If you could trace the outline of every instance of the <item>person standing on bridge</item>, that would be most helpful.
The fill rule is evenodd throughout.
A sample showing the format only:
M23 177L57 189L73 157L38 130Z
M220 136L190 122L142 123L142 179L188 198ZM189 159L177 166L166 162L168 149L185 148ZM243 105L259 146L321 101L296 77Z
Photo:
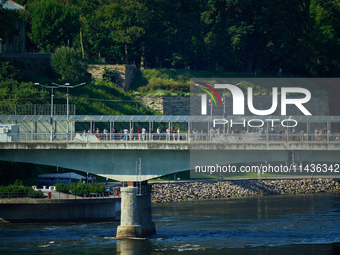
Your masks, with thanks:
M52 133L53 133L52 137L52 141L56 138L55 134L55 130L56 129L52 128Z
M96 130L96 135L99 140L100 140L100 131L98 127Z
M318 139L318 132L317 127L314 132L314 141L317 141Z
M128 129L125 128L123 131L124 133L124 138L122 139L127 140Z
M111 130L111 140L114 140L114 138L116 131L114 127L114 125Z
M142 129L142 140L145 141L146 135L146 130L144 126Z
M106 142L108 137L106 136L108 136L108 132L106 128L104 128L103 133L105 136L105 138Z
M169 126L166 130L166 141L170 141L170 131Z
M150 128L150 129L149 133L150 131L149 136L149 140L152 140L153 142L154 133L154 129L152 128Z
M159 126L157 129L157 136L156 140L160 140L160 136L161 130Z

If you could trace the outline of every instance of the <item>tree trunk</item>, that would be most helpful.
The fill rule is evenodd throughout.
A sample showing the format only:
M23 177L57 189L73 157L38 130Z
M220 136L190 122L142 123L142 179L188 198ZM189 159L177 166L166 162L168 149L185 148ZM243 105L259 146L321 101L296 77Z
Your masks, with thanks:
M81 25L80 26L80 39L82 54L82 59L86 58L85 57L85 54L83 42L83 33ZM81 14L80 16L80 21L81 19Z
M145 68L145 57L143 52L141 56L140 70L144 70Z
M85 57L85 54L83 42L83 34L82 27L80 27L80 39L82 54L82 59L86 58Z

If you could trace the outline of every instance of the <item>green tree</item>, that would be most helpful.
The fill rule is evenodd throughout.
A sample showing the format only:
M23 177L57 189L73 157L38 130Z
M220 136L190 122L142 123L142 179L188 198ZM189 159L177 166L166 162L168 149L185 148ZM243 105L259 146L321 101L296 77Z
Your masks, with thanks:
M87 71L87 66L83 63L80 55L75 49L66 47L61 47L56 49L55 53L51 57L51 65L54 71L60 75L63 80L70 82L83 82L86 78Z
M299 53L299 47L303 47L300 42L306 30L308 23L308 17L306 20L306 13L308 16L308 1L298 1L291 0L283 1L279 0L247 1L225 0L209 0L207 9L203 14L204 21L206 25L206 33L205 40L210 53L222 62L224 59L231 58L236 69L258 72L263 69L278 69L282 65L289 66L285 63L293 56L286 54L293 46Z
M312 20L313 18L314 25L312 33L313 33L314 45L316 52L316 56L314 60L317 66L317 72L323 76L332 76L340 74L340 5L340 0L312 0L310 10Z
M56 0L42 0L40 1L35 1L29 5L28 9L31 14L31 30L30 37L34 43L36 43L40 49L47 51L53 51L56 47L70 44L75 36L78 35L79 27L79 15L75 6L68 4L62 3Z
M125 63L128 64L129 46L134 43L145 33L144 24L144 19L147 14L147 9L143 2L144 1L132 0L127 0L123 1L117 0L109 1L108 0L107 4L103 4L99 10L105 19L105 21L102 25L110 30L110 37L114 43L123 44L124 46Z
M30 104L40 102L44 102L47 95L46 91L39 90L32 82L22 82L18 81L17 70L12 67L8 62L0 61L0 103L5 104L15 104L20 102L20 104Z
M0 25L1 23L0 30L0 37L4 42L6 39L8 31L14 27L15 17L15 15L16 11L4 9L3 6L6 1L7 0L0 0Z

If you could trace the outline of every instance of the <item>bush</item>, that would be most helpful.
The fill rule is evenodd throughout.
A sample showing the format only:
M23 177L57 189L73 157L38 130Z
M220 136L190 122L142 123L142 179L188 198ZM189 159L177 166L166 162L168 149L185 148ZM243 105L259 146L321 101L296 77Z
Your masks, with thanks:
M113 69L109 69L105 67L103 69L103 80L114 83L115 85L116 83L116 78L117 72L117 68Z
M75 83L85 81L87 74L87 66L83 63L79 53L75 49L66 47L61 47L56 49L55 53L51 57L51 65L54 71L60 75L63 80L73 82Z
M24 193L28 195L28 197L33 198L39 198L43 197L43 193L40 191L35 191L31 188L33 187L25 186L23 186L23 181L17 179L14 184L13 184L6 186L0 186L0 192L5 193L11 193L10 196L11 197L16 197L21 194L19 193Z
M17 77L18 72L14 67L9 64L9 62L0 61L0 82L2 82L6 80L15 80L19 77Z
M70 188L69 185L66 185L62 183L58 183L54 186L56 186L56 190L59 192L65 193L69 193Z
M32 191L28 192L28 197L31 198L42 198L43 196L43 192L39 190L40 191Z
M69 184L71 185L67 185L60 183L56 184L57 191L63 192L64 193L68 193L69 191L70 190L73 195L80 196L88 195L90 193L104 193L105 189L105 186L101 184L96 184L88 185L90 184L85 184L81 181L73 183Z

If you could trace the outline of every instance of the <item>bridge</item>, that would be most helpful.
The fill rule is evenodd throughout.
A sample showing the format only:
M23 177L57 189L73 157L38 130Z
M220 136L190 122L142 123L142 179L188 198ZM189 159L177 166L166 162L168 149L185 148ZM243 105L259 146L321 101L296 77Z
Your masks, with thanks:
M176 134L174 142L172 133L167 140L167 134L160 135L159 140L128 140L109 140L101 139L96 142L62 141L57 140L52 142L36 140L32 141L4 142L0 143L0 160L5 161L21 162L57 166L86 172L121 181L135 181L137 177L142 181L194 168L194 165L217 165L253 162L269 162L288 161L290 156L293 152L295 161L313 161L336 162L340 149L340 141L336 140L334 136L329 137L323 141L296 141L291 135L287 137L287 142L284 136L278 140L268 141L260 137L256 140L242 140L246 135L222 134L209 139L209 134L200 134L200 138L190 134L190 138L177 141L176 137L185 137L186 133ZM139 158L141 163L141 171L138 177L136 171L136 165ZM221 137L231 138L232 142L226 142Z
M121 223L117 231L117 237L142 237L154 234L155 230L154 224L151 220L151 203L150 194L143 194L139 192L138 186L145 185L147 180L177 172L192 169L196 166L207 166L249 162L308 161L337 162L340 149L339 135L335 132L326 132L333 127L331 122L338 123L340 119L331 116L307 120L298 126L295 134L290 127L285 133L278 129L270 133L269 124L265 127L242 130L233 129L229 126L221 125L211 129L211 117L166 117L162 116L133 118L124 116L115 119L115 124L119 120L124 123L128 122L129 129L121 133L111 132L114 117L97 118L71 117L74 123L70 126L75 127L75 118L83 122L91 120L110 123L109 131L95 133L91 132L94 123L90 122L90 132L77 132L71 129L71 133L57 132L52 134L47 132L27 132L27 128L39 126L48 130L49 126L45 123L49 118L42 117L43 122L34 124L32 118L36 121L42 121L36 116L31 118L16 118L26 128L26 132L2 134L0 145L0 160L18 162L23 162L63 167L91 173L121 181L127 181L129 186L122 188L122 214ZM157 133L152 131L153 122L166 122L172 128L175 122L187 122L187 127L177 131ZM141 133L131 132L135 122L144 122L148 120L150 129ZM310 132L315 128L327 131L316 133ZM7 120L12 118L1 116L0 121ZM65 119L58 116L56 120L60 119L65 123ZM327 126L320 128L325 120ZM310 121L314 121L314 127Z

